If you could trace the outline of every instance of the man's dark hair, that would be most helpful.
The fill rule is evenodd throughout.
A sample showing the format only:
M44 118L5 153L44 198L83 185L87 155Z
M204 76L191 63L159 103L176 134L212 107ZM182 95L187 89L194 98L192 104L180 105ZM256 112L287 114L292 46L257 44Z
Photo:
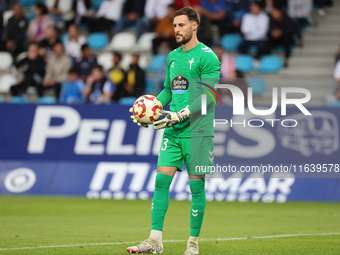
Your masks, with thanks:
M174 17L175 18L177 16L186 15L188 17L189 21L195 21L199 26L200 22L200 18L198 13L191 7L185 7L175 12Z
M119 52L113 52L113 56L114 55L118 56L121 61L122 59L122 54Z
M266 3L265 0L255 0L253 3L259 6L262 10L266 7Z
M36 3L36 8L37 8L41 10L41 14L45 15L48 14L48 9L46 5L42 3L38 3L37 5Z
M90 47L86 44L83 44L81 47L81 49L82 52L86 49Z
M74 67L70 68L70 69L68 73L71 74L75 74L79 75L79 70L77 68Z
M93 67L92 70L97 69L101 71L102 73L103 71L103 67L101 65L97 65Z

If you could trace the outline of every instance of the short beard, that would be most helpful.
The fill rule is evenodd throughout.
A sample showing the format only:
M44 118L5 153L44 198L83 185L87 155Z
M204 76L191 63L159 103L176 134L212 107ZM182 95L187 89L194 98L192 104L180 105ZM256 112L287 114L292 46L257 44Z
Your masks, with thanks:
M176 37L176 42L183 45L187 44L192 38L193 34L193 32L191 31L187 33L188 34L182 37L182 41L177 40L177 39Z

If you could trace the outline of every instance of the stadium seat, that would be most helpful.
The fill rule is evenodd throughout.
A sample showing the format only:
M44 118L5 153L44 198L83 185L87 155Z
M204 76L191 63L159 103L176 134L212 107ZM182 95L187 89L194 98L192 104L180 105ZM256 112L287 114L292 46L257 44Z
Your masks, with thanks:
M114 36L113 37L109 45L107 46L107 50L118 51L128 51L132 50L135 46L136 42L136 36L133 34L129 32L122 32L120 33L119 33Z
M102 53L97 57L97 61L99 65L103 66L104 71L107 71L112 68L113 64L113 54L109 52L104 52L106 53Z
M149 94L150 93L156 89L156 84L154 80L155 79L153 79L149 77L147 77L146 80L146 86L145 93Z
M57 103L57 99L55 97L47 96L43 96L45 97L41 97L38 99L38 103L41 104L55 104Z
M13 98L12 96L11 103L24 104L29 103L29 101L27 97L19 96L14 96Z
M245 73L246 73L250 72L253 68L253 66L254 58L252 56L248 55L239 55L235 57L236 69L241 71Z
M139 39L136 45L136 50L141 51L151 51L152 49L152 40L155 38L156 34L157 33L150 32L152 33L144 33Z
M149 71L153 72L152 71L156 72L160 69L162 65L166 63L167 54L158 54L153 57L150 64L149 65L146 69L146 71L151 72Z
M16 80L15 79L12 75L8 74L6 74L0 77L0 93L8 93L10 89L11 86L16 84Z
M8 70L11 66L13 62L13 59L11 54L7 52L0 52L0 71L4 71Z
M4 12L3 17L3 26L6 27L9 19L14 15L14 11L12 10L8 10Z
M16 2L20 3L21 4L23 8L27 9L32 7L32 6L36 4L37 1L35 0L17 0Z
M227 51L236 51L237 49L237 48L242 41L242 37L240 35L236 34L227 34L222 37L220 41L221 46Z
M95 9L99 9L99 8L101 4L104 0L93 0L92 3L92 8Z
M263 57L262 57L260 61L260 65L256 70L256 72L265 73L276 73L281 70L283 66L281 58L277 56L272 55L268 55Z
M96 50L102 50L107 46L108 42L108 38L107 34L103 33L93 33L89 35L87 39L87 43L91 49Z
M254 95L261 95L267 90L267 86L265 80L261 77L250 77L248 78L247 79L247 85L252 88L253 94Z
M338 101L332 101L326 102L326 107L340 107L340 100L336 100Z
M136 100L138 98L132 97L124 97L126 98L122 98L119 100L119 104L124 105L128 105L132 106Z

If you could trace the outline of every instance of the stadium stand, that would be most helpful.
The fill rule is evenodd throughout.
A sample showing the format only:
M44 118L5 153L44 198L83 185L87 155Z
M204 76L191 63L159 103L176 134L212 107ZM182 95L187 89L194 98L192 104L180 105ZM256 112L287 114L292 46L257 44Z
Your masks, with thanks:
M271 55L264 55L258 63L249 55L239 55L236 50L243 41L243 35L236 30L231 32L227 29L220 32L218 28L226 28L220 25L212 24L209 33L212 39L208 41L208 46L215 47L218 42L229 55L235 58L236 69L245 73L250 77L261 75L266 86L261 87L261 97L254 97L254 103L271 104L271 89L275 84L269 80L273 78L282 79L288 78L293 79L300 77L308 79L319 78L328 79L322 90L316 80L308 85L310 89L316 91L315 95L310 102L314 104L321 105L325 103L325 96L333 94L335 85L331 78L334 69L331 57L340 42L340 32L338 28L340 5L335 0L333 6L324 8L326 18L320 17L319 7L311 11L305 10L304 18L300 19L294 7L289 0L287 6L283 5L283 10L300 25L303 37L303 47L298 47L296 42L291 45L292 55L288 68L283 68L284 50L283 46L274 46ZM102 65L106 73L113 67L113 52L120 52L122 56L122 67L126 72L130 66L131 54L139 53L139 66L146 71L146 93L155 93L161 90L168 50L163 48L159 55L152 56L152 42L156 35L153 29L157 26L149 21L148 26L143 27L144 31L137 41L137 26L129 26L119 33L114 34L114 26L110 31L98 33L89 33L86 16L82 16L80 22L75 15L73 20L63 20L63 27L58 25L59 33L59 38L64 44L68 38L67 27L73 22L78 25L79 34L86 37L87 43L91 48L98 59L98 64ZM12 56L5 48L1 46L0 51L0 92L3 97L4 101L10 101L9 87L21 76L22 70L17 70L13 65L26 56L26 52ZM35 18L37 14L33 10L37 2L43 3L47 1L19 0L23 8L27 21ZM94 0L87 8L86 13L95 15L104 0ZM13 16L13 10L9 9L3 13L4 32L9 18ZM27 93L30 102L39 102L34 89L29 89ZM249 50L250 55L257 52L257 46L251 46ZM241 19L246 12L245 10L242 15L238 12L233 13L234 17ZM263 9L271 17L271 5ZM46 89L45 96L51 96L50 92ZM226 9L227 15L231 15L231 9ZM162 7L164 14L166 16L166 8ZM73 8L78 8L75 0ZM29 43L25 36L26 47Z

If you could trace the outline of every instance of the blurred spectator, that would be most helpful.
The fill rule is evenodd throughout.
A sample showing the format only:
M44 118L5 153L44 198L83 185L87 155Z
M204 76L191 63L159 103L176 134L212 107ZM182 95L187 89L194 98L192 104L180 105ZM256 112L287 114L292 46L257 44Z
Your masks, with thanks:
M109 80L108 80L104 74L102 66L96 65L92 70L91 75L87 78L86 85L83 91L83 95L87 98L88 101L92 103L97 104L108 102L110 102L115 92L115 85Z
M303 43L300 30L296 23L287 15L283 13L283 11L274 6L271 13L270 26L270 43L272 47L282 45L284 48L284 58L285 56L284 65L286 67L288 67L288 60L291 54L291 47L294 43L294 36L298 37L299 45L302 48Z
M121 59L122 61L122 56L119 52L114 52L113 57L113 66L110 70L108 74L108 75L110 79L116 87L116 91L113 97L113 101L117 101L123 96L125 92L124 88L125 78L126 73L122 66Z
M335 56L335 63L337 63L340 59L340 45L337 53Z
M40 3L36 5L36 17L30 21L27 33L29 42L38 42L44 38L45 37L45 33L44 32L47 27L55 25L54 24L54 22L52 18L48 15L48 11L47 7L43 4Z
M227 30L226 8L226 4L225 0L202 0L201 3L200 8L198 8L198 11L201 17L201 23L200 25L203 29L203 27L210 26L209 22L218 26L220 35L223 35Z
M339 60L336 65L334 72L334 78L336 81L338 86L337 91L335 96L337 100L340 100L340 60Z
M59 99L60 92L61 88L61 84L64 82L67 77L69 70L71 67L71 61L69 57L65 54L62 43L58 43L54 46L53 51L54 54L48 59L47 65L46 74L43 82L43 86L46 88L54 88L56 98Z
M26 93L27 88L30 86L36 87L39 97L43 97L43 89L42 84L43 78L45 74L45 63L43 59L39 56L38 45L34 43L29 45L28 50L28 55L17 63L16 62L15 66L18 70L23 72L23 77L17 79L17 84L11 87L10 89L12 96L17 96Z
M146 0L146 2L144 12L145 16L143 17L143 21L144 25L149 32L154 31L155 28L159 20L166 16L167 14L167 7L174 2L172 1L174 0Z
M5 49L10 52L12 53L12 55L16 56L25 50L24 42L28 24L27 20L23 14L22 8L20 3L15 3L13 6L14 15L9 19L6 28L5 36L4 37Z
M218 58L221 64L221 67L220 78L226 79L231 78L236 78L236 66L234 57L225 52L222 46L219 45L215 47L214 51Z
M175 0L174 4L176 9L178 10L184 7L189 6L193 7L195 9L198 5L199 7L200 1L201 0Z
M76 68L79 70L80 78L84 81L86 81L86 78L91 74L92 70L97 64L97 60L96 56L93 55L92 51L88 45L86 44L85 44L81 46L81 56L77 58L76 58L74 66Z
M175 13L176 10L173 4L168 6L168 11L167 16L166 16L158 21L155 31L156 33L156 38L154 38L152 42L153 46L152 48L154 56L155 54L156 56L159 47L168 47L172 50L175 49L178 45L175 38L175 34L173 24L173 17Z
M288 0L288 15L295 21L299 24L301 30L305 25L311 23L311 15L313 7L313 5L312 0Z
M263 10L265 4L263 0L257 0L251 4L251 11L243 16L241 26L241 31L244 37L244 41L239 45L238 49L241 54L249 54L249 46L257 46L257 52L254 59L258 60L267 53L267 42L268 40L267 35L269 27L269 18L267 14Z
M86 43L86 39L85 36L81 35L79 35L77 26L75 24L71 24L68 29L69 36L65 43L65 46L66 54L74 59L81 56L81 46L85 44Z
M128 71L126 77L126 82L124 86L126 92L125 97L137 97L141 96L144 92L146 84L145 83L145 71L139 67L138 63L139 59L139 55L137 54L133 54L129 70Z
M251 0L226 0L227 21L227 25L226 23L228 33L240 33L240 27L242 18L248 11L249 13L250 4Z
M77 104L82 103L84 102L83 93L82 95L85 86L84 82L79 78L79 73L77 69L75 68L71 68L68 73L68 77L66 81L63 84L62 89L59 100L60 103L71 104Z
M124 4L122 16L117 24L116 29L116 33L119 33L123 31L125 27L130 25L132 24L136 24L137 38L138 39L141 35L143 32L142 22L142 18L144 15L145 0L137 0L139 1L133 0L127 0Z
M76 15L74 22L79 26L81 23L86 24L87 24L89 19L92 15L91 4L92 0L76 0L76 5L75 9Z
M45 38L40 41L39 44L39 54L46 60L44 61L48 61L48 59L53 53L53 49L56 44L61 42L61 41L58 37L58 33L55 27L54 26L50 26L45 29Z
M90 33L96 32L100 32L112 30L112 27L118 22L121 17L122 8L124 0L106 0L104 1L103 1L95 17L90 19L89 22L89 29Z
M54 20L55 23L57 24L61 22L62 23L65 21L69 21L73 19L74 15L72 11L72 7L73 1L69 0L46 0L46 2L45 3L49 10L50 14Z

